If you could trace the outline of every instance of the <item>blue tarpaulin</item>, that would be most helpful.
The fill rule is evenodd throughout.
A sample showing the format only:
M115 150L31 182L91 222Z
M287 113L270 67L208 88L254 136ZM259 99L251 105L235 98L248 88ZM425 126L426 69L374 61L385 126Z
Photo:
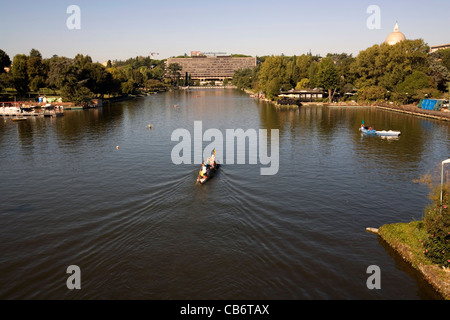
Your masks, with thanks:
M425 110L437 110L437 111L441 110L442 105L442 101L441 100L431 99L423 99L419 102L418 107L419 108L421 108Z

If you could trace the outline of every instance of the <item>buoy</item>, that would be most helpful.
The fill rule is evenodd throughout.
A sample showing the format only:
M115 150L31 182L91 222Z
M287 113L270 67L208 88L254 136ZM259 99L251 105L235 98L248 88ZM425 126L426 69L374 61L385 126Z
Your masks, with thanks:
M152 129L152 125L150 124L148 124L148 129Z
M119 146L116 146L117 151L119 148Z

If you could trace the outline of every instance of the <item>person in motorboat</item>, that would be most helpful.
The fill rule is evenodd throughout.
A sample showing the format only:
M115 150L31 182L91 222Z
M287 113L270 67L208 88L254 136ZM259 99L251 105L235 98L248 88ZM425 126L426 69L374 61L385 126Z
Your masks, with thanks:
M204 164L204 165L206 169L206 176L210 176L212 168L211 161L210 163L210 158L207 158L207 159Z
M202 180L206 178L207 176L206 177L207 170L205 164L203 163L201 168L199 172L199 176L198 180Z
M211 169L214 169L216 165L215 156L215 154L213 154L209 159L209 163L211 167Z

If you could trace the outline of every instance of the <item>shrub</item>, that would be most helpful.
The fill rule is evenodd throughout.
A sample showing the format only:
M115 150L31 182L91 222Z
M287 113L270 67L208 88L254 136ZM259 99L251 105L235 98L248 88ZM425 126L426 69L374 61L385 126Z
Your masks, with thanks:
M450 267L450 222L449 201L448 188L444 188L442 206L440 204L440 186L432 190L432 196L429 198L433 199L433 203L427 207L423 219L424 228L427 232L427 238L422 241L424 248L424 255L434 263L444 267Z
M387 92L384 88L377 86L379 87L368 87L360 89L359 89L357 93L359 102L360 101L371 101L384 100Z

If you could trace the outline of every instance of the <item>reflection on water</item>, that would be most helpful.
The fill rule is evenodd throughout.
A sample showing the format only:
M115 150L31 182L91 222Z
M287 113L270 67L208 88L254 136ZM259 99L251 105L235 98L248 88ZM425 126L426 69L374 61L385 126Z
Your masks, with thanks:
M422 299L438 298L433 291L384 247L364 228L420 219L427 200L425 187L411 182L449 157L449 124L366 107L357 108L304 106L297 110L278 111L269 104L257 101L236 90L199 90L160 94L90 110L69 111L59 119L37 118L18 123L0 120L0 158L2 165L0 192L0 251L0 298L63 299ZM203 131L210 129L280 129L280 170L275 176L260 176L260 165L224 165L214 178L203 186L195 185L197 165L173 165L170 152L177 142L171 142L171 133L179 127L193 132L194 121L202 120ZM362 136L358 130L362 119L376 129L398 130L403 133L397 140ZM67 265L78 264L82 273L82 290L70 291L65 287ZM382 289L377 291L366 289L366 268L378 264L382 273Z

